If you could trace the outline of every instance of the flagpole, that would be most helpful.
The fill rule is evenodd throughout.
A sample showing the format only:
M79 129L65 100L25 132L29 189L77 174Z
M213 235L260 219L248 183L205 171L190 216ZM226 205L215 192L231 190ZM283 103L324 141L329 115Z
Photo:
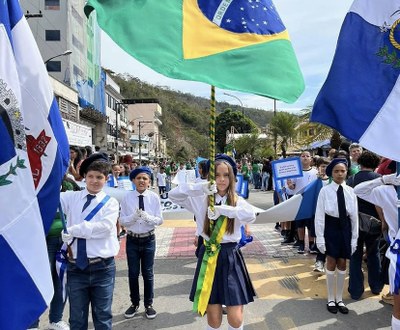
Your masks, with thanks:
M214 184L215 180L215 126L216 118L215 95L215 86L211 85L211 95L210 106L211 104L210 113L210 124L209 133L210 137L209 146L209 158L210 162L209 177L210 184ZM209 203L211 210L212 208L213 211L215 202L214 195L214 194L213 194L209 196Z

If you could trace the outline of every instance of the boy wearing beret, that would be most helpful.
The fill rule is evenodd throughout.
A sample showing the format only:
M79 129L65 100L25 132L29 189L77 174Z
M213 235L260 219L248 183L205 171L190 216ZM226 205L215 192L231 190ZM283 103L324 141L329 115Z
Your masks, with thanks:
M71 329L88 329L88 316L89 304L91 305L93 322L96 329L112 329L112 313L111 309L115 279L115 265L114 256L119 252L119 243L117 239L116 226L119 210L119 205L116 199L109 196L102 190L106 182L110 167L107 155L102 153L97 153L89 157L82 162L80 169L80 175L85 178L86 186L84 190L75 192L69 191L61 194L61 204L67 220L67 231L62 233L62 238L69 246L71 252L68 257L67 276L67 287L70 304L70 316L69 321Z
M126 318L132 318L137 312L139 308L140 297L139 288L139 275L141 270L144 284L144 298L145 314L148 319L154 319L157 314L152 306L154 294L154 269L153 271L156 244L155 235L155 227L162 224L163 220L161 210L161 205L159 195L148 189L151 178L151 173L149 169L145 167L141 167L134 170L130 173L130 178L137 190L128 193L122 201L121 206L120 222L127 230L128 234L126 244L126 249L128 265L128 271L130 295L131 305L124 314Z

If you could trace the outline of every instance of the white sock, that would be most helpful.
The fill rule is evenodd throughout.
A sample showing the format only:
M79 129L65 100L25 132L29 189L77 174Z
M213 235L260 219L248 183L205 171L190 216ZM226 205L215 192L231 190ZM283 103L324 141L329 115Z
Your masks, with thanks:
M215 328L214 328L209 325L208 324L206 330L219 330L220 328L221 327Z
M232 327L228 322L228 330L243 330L243 324L239 327L238 328Z
M342 270L337 269L336 278L336 302L338 302L342 301L343 291L345 278L346 274L346 270L342 271Z
M326 270L326 279L328 295L328 302L333 301L335 301L334 295L335 289L335 271L331 271L327 269Z
M391 323L392 329L393 330L399 330L400 328L400 320L396 318L392 315Z

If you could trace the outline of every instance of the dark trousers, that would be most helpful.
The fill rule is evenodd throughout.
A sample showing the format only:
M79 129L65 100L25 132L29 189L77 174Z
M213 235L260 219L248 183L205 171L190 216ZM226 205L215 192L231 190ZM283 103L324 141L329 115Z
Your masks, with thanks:
M78 269L75 264L69 263L67 274L67 284L70 306L70 319L69 317L70 328L76 330L88 330L88 321L89 305L91 305L93 323L96 330L112 330L112 304L116 270L114 258L108 258L100 262L90 265L83 270Z
M139 285L139 274L142 273L144 285L144 306L153 305L154 289L154 263L156 242L154 234L145 238L134 238L130 236L127 237L126 245L126 249L128 265L128 270L130 294L130 298L133 305L139 305L140 300Z
M351 257L350 262L350 271L348 291L353 299L359 299L364 291L364 276L362 271L363 251L364 242L366 246L367 257L368 281L370 288L373 293L380 293L383 287L383 284L381 274L381 264L379 251L380 235L369 235L368 233L360 231L356 251Z

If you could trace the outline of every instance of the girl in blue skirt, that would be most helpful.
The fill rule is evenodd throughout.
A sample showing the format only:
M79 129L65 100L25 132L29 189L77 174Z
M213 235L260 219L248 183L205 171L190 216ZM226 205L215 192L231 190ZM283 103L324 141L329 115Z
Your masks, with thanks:
M347 173L348 165L347 160L342 158L334 158L326 169L326 174L333 179L332 183L325 186L321 189L318 198L315 217L315 226L317 247L321 253L326 253L326 279L328 295L327 310L335 315L338 311L344 314L349 312L342 299L346 270L346 261L355 251L357 246L358 232L358 213L357 198L351 187L346 185L345 181Z
M255 222L255 213L250 205L235 193L235 187L237 170L235 161L229 156L222 154L216 156L215 164L216 184L210 187L209 182L184 183L170 191L169 198L175 203L187 209L195 215L197 228L196 235L202 236L205 241L199 252L198 262L190 295L190 300L195 301L199 290L202 286L198 285L199 277L201 282L201 270L202 266L209 256L213 255L213 250L218 250L216 267L206 310L208 325L207 330L220 329L222 321L222 305L227 305L228 330L243 329L243 305L254 301L255 293L241 252L238 246L241 236L241 225ZM221 240L216 244L212 243L215 236L215 228L221 226ZM212 211L209 205L208 196L215 193L215 207ZM225 223L226 228L220 224Z

